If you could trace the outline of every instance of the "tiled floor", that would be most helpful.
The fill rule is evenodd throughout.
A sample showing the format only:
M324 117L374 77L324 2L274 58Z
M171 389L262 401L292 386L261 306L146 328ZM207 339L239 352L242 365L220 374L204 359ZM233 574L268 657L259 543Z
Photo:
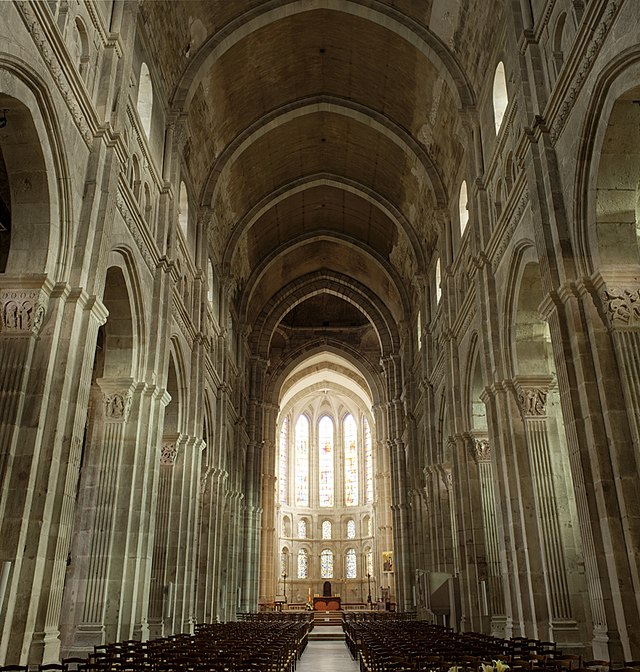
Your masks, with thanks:
M358 662L353 660L344 641L310 641L307 646L296 668L296 672L356 672L360 669Z

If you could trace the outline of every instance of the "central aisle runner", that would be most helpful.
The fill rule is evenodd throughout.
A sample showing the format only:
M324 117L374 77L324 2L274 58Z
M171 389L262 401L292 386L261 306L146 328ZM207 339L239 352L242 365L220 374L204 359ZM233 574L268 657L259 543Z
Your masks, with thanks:
M310 641L304 651L296 668L296 672L359 672L359 666L358 662L353 660L344 641Z

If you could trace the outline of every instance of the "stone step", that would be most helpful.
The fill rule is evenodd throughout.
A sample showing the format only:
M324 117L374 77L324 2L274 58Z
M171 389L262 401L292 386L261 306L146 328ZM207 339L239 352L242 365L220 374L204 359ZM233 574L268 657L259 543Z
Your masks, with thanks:
M311 641L345 641L344 632L326 632L318 631L314 629L310 634L309 632L308 639Z

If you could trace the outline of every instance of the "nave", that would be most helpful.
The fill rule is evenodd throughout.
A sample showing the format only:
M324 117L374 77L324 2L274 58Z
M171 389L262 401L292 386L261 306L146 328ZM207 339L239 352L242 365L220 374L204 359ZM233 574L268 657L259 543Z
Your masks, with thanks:
M9 665L0 668L0 672L157 672L408 672L565 672L640 672L640 661L615 662L603 660L585 660L581 655L561 650L556 643L523 637L505 639L474 632L458 633L447 627L416 620L408 614L377 614L373 612L343 612L340 625L326 624L322 614L314 626L316 613L280 613L244 614L242 620L228 623L196 625L194 635L175 635L144 642L132 640L94 647L94 651L86 658L63 658L61 662L31 666Z

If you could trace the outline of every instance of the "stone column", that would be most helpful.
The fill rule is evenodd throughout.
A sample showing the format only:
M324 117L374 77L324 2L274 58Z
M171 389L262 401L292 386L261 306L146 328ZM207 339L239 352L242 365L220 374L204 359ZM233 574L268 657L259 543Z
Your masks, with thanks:
M179 447L180 435L170 436L166 435L163 439L159 460L159 478L156 509L154 541L150 587L149 624L151 637L156 638L165 635L165 617L171 618L173 601L174 585L169 588L167 581L167 575L169 536L169 525L174 478L173 470L177 457Z
M609 327L618 361L623 391L630 421L635 455L640 456L640 287L601 286L601 300ZM640 459L636 456L636 474L640 465Z
M278 572L276 563L279 555L275 549L276 533L276 507L277 479L275 474L277 445L276 436L276 422L278 407L269 403L264 408L263 422L264 426L264 447L262 453L262 493L261 497L262 511L260 560L260 603L273 601L276 593L275 578Z
M532 577L533 584L544 585L548 617L548 632L541 633L560 644L579 644L580 638L576 622L572 615L572 611L562 537L559 504L556 495L555 477L550 451L547 423L547 396L552 379L548 376L530 376L516 378L516 388L524 426L528 451L529 467L538 532L537 539L541 543L542 577Z
M203 447L201 439L178 434L164 437L160 458L160 475L154 545L150 600L150 628L152 636L161 636L192 631L195 612L193 585L197 526L200 490L200 453Z
M640 615L637 597L639 570L636 550L640 544L637 508L637 492L638 454L631 424L637 422L637 413L627 406L630 398L626 389L633 382L633 369L627 372L622 364L631 352L625 349L625 339L633 340L633 332L638 329L634 305L635 281L617 271L615 278L609 278L609 290L603 278L597 277L563 287L557 294L551 294L543 306L549 323L556 356L569 453L584 553L588 603L590 607L591 641L595 657L620 662L636 659L640 653Z
M487 571L486 599L491 621L491 633L495 636L504 636L505 622L505 610L500 561L500 548L496 515L496 498L494 484L495 479L491 462L492 450L488 439L477 435L471 438L471 449L478 467L484 533Z
M78 532L86 538L85 547L79 546L77 561L83 568L75 571L78 590L79 621L75 629L73 648L78 652L92 650L93 646L117 639L117 615L122 586L122 564L124 557L122 522L119 518L120 500L128 478L125 469L127 443L132 439L127 425L133 402L134 380L124 379L101 379L97 381L103 397L94 417L95 429L92 445L87 446L87 465L83 472L83 521Z
M34 277L29 281L4 275L0 279L0 528L1 534L0 561L11 563L3 610L0 614L0 661L32 663L58 659L60 648L59 627L63 586L69 547L93 353L98 327L107 318L102 304L80 290L73 292L65 285L53 287L44 277ZM72 337L86 344L82 349L69 344Z
M455 503L455 516L457 536L458 561L460 566L460 588L462 607L461 631L487 632L488 628L488 606L486 602L487 574L487 558L485 546L485 530L483 514L482 486L479 466L476 453L468 435L457 435L452 453L453 468L455 487L452 492Z

